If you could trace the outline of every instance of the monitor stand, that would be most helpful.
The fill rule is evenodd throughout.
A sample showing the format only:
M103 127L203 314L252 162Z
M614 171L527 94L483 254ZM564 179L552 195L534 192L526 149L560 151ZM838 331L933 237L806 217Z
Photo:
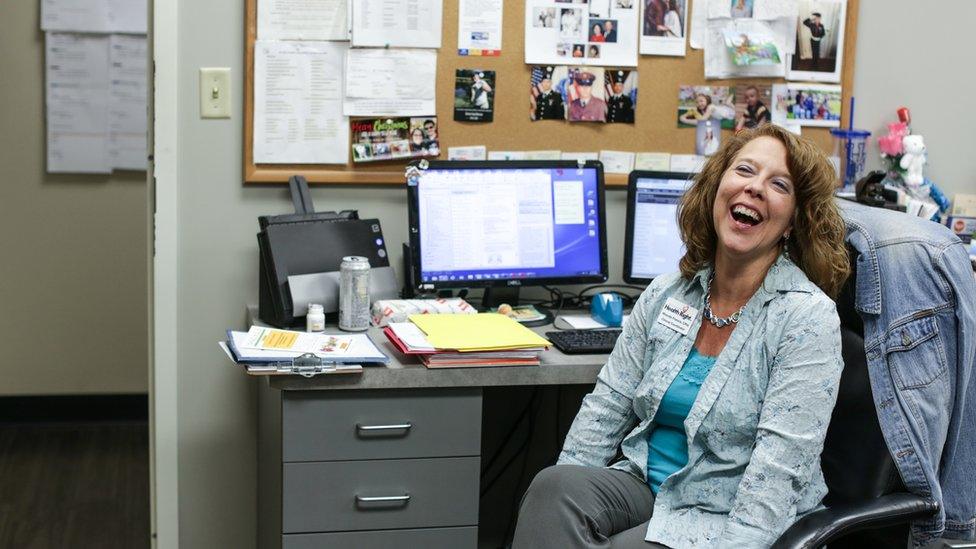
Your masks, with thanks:
M485 310L497 308L500 304L508 304L514 306L518 304L519 298L519 292L520 288L517 286L506 286L504 287L491 287L485 288L482 301L482 306Z
M487 311L495 309L502 304L507 304L516 307L519 303L519 293L520 287L516 286L512 287L506 286L504 287L491 287L485 288L482 300L482 310ZM544 319L534 320L519 320L520 323L526 326L541 326L549 324L553 322L553 316L550 310L540 307L535 307L539 312L545 315Z

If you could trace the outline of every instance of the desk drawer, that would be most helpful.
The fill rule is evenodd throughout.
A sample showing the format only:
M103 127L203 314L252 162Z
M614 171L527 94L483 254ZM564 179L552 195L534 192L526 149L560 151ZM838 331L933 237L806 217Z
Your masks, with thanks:
M283 488L282 533L323 532L425 527L463 526L476 525L478 520L479 475L480 457L301 463L288 463L283 466Z
M283 536L282 549L319 549L323 548L346 549L404 549L413 548L436 549L477 549L477 527L471 527L404 530L391 530L368 532L346 532L315 534L293 534Z
M469 456L479 455L481 432L481 394L479 389L439 390L351 391L345 392L307 391L283 391L282 406L282 458L283 462Z

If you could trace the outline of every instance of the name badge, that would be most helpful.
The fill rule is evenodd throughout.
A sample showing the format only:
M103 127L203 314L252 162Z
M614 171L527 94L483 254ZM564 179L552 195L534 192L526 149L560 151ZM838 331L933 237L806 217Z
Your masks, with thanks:
M658 317L656 322L676 331L683 335L687 335L694 321L698 314L698 310L673 298L669 298L665 304Z

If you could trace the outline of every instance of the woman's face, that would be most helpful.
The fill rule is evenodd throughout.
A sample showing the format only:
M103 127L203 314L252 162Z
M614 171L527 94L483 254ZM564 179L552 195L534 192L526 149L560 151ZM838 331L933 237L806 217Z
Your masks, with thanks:
M735 157L723 175L718 188L713 209L713 221L717 236L717 253L744 260L765 259L771 262L779 252L780 239L791 229L796 207L794 182L788 170L786 147L774 137L761 136L747 143Z
M707 106L708 102L705 96L703 95L698 95L696 98L696 104L700 110L704 110Z
M416 128L411 131L411 138L414 143L421 143L423 140L423 132L418 128Z
M594 35L598 35L602 34L602 29L600 25L598 24L594 24L592 28L592 34Z

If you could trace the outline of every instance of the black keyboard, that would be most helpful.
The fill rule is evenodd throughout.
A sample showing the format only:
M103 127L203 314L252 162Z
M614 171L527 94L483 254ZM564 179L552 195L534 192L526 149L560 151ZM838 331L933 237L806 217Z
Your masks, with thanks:
M566 354L605 354L611 352L623 329L617 328L608 329L593 329L567 330L546 332L545 336L562 352Z

